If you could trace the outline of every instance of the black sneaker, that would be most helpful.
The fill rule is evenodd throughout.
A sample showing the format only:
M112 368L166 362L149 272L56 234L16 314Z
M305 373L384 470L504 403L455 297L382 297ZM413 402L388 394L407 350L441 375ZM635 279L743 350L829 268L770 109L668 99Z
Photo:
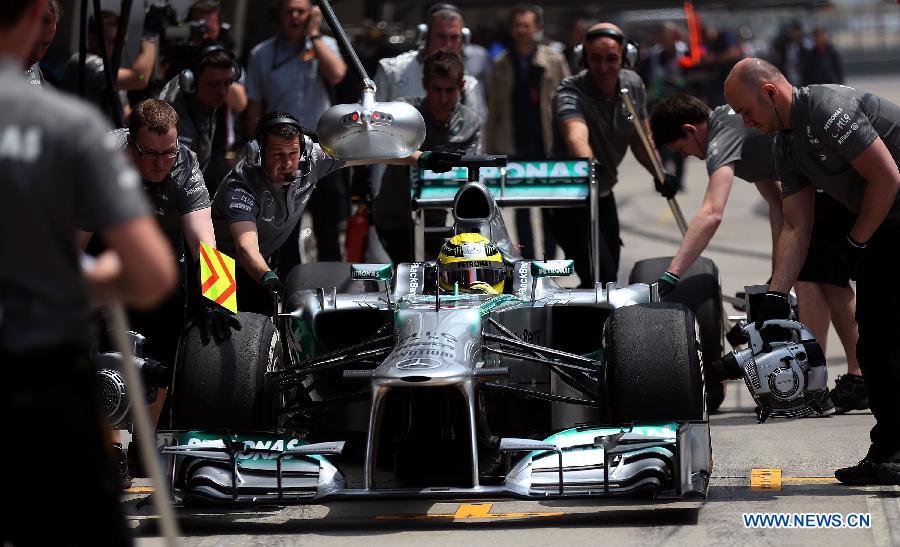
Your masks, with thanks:
M897 450L887 462L880 464L878 472L878 477L882 484L900 485L900 450Z
M127 458L125 451L120 443L113 443L113 447L115 454L119 475L121 489L124 490L131 488L133 482L133 478L129 472L129 468Z
M881 466L889 461L889 456L884 455L883 451L876 448L875 445L871 445L865 457L859 462L853 466L842 468L835 471L835 478L843 484L857 486L886 484L881 477Z
M834 403L837 414L842 414L852 410L864 410L869 408L868 392L862 376L850 374L846 374L837 377L835 388L832 392L832 399Z
M833 415L836 411L833 401L833 392L826 388L824 397L819 402L819 410L821 410L821 414L814 413L810 415L813 417L824 417Z

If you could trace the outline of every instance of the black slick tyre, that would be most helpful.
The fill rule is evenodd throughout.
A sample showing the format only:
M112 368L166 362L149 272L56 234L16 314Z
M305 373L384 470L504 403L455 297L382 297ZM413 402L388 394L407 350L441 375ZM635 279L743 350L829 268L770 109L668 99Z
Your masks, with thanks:
M701 256L683 276L673 292L666 296L665 301L684 304L694 313L699 324L701 346L704 369L722 357L724 350L723 310L718 268L712 260ZM629 283L653 283L657 281L671 262L671 257L656 257L636 262L629 277ZM707 405L710 412L716 411L724 401L725 393L725 382L710 381L711 374L706 374Z
M614 423L653 422L683 420L706 420L703 376L698 352L694 317L691 311L682 305L674 303L651 303L624 307L615 310L607 321L604 330L607 391L611 417Z
M281 369L282 350L280 338L270 318L252 313L240 312L237 317L241 324L241 331L234 330L230 339L218 344L211 342L206 346L201 343L199 331L196 327L189 328L183 336L180 344L172 391L172 427L177 430L223 430L257 432L274 431L276 424L276 395L266 379L266 372Z

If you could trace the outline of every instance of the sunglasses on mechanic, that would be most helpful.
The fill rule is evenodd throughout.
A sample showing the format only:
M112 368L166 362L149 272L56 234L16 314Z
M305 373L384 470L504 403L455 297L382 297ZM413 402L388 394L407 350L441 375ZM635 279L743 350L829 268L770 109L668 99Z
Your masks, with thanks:
M178 152L177 144L176 147L170 150L161 152L152 150L143 150L138 143L132 140L131 143L141 158L148 158L153 159L157 158L171 160L169 159L176 159Z

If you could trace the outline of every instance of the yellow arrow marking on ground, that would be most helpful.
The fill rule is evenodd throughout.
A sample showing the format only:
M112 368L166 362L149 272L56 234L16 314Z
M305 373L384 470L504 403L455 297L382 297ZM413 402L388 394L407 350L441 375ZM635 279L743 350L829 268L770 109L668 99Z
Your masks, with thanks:
M489 503L478 503L476 504L460 504L456 512L452 514L399 515L380 515L376 516L376 520L415 520L438 519L466 520L473 519L491 519L544 517L563 516L565 512L534 512L512 513L490 513L493 504Z
M837 483L838 481L833 477L783 477L781 468L763 468L761 469L752 469L751 473L750 482L751 491L780 491L782 487L783 483Z

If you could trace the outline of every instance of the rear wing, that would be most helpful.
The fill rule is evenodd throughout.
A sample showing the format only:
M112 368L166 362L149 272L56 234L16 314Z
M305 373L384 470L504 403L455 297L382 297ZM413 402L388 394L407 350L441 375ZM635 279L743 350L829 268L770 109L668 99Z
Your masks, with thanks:
M481 167L479 181L486 185L499 207L571 207L588 206L592 188L596 188L596 177L590 160L582 158L532 161L510 160L505 167ZM429 208L452 208L455 193L469 179L467 167L456 167L448 173L436 173L426 170L411 169L412 211Z

